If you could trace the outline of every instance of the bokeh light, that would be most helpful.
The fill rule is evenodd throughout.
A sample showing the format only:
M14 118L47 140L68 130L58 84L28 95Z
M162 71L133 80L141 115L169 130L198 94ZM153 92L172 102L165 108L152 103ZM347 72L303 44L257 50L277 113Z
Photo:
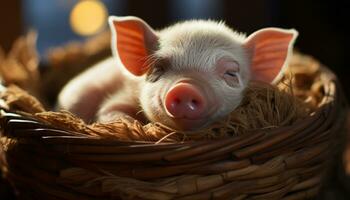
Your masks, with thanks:
M103 29L106 24L108 13L107 9L106 8L103 3L97 0L82 0L75 5L71 12L70 17L70 24L74 32L80 35L87 36L92 35Z

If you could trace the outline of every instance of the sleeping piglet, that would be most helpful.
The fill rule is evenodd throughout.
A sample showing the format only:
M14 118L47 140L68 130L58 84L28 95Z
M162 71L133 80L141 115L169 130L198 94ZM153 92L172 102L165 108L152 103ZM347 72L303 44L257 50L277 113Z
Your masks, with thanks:
M253 80L274 83L280 79L292 52L293 44L298 34L294 29L265 28L257 31L247 37L227 27L224 23L207 20L193 20L181 22L159 31L155 31L145 22L141 19L136 17L109 17L109 23L112 33L112 50L114 56L103 61L84 72L68 83L60 93L58 103L60 107L77 115L87 122L96 120L100 122L110 122L122 116L127 116L142 120L145 115L150 121L160 122L170 127L180 130L193 130L204 127L230 113L240 104L249 81Z

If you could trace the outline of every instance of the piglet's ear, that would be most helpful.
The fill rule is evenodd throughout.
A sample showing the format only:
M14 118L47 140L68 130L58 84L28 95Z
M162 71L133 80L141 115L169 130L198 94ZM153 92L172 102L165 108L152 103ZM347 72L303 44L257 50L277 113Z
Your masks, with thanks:
M255 32L248 37L245 42L244 45L248 50L251 54L252 79L271 83L270 82L274 83L278 81L282 77L282 73L287 65L288 65L288 61L291 56L293 50L293 46L298 33L296 30L292 29L286 30L287 29L271 28L266 28Z
M136 17L115 17L113 16L109 18L109 23L112 33L112 50L115 56L125 67L130 73L136 76L140 76L146 73L149 68L149 64L147 61L148 56L154 51L157 46L158 38L154 30L145 22L141 19Z

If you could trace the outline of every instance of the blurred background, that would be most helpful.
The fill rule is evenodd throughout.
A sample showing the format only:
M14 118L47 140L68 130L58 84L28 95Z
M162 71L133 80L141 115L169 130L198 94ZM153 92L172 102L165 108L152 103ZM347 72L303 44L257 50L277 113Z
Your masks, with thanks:
M350 93L349 67L346 59L349 45L349 32L348 25L350 2L345 0L300 1L296 0L262 0L258 1L230 0L154 0L150 1L128 0L52 0L48 1L38 0L13 0L2 2L0 8L0 22L1 26L0 37L0 45L6 52L17 37L31 29L37 30L39 34L38 41L38 47L41 57L41 62L45 62L46 58L45 52L50 48L61 45L73 40L83 40L97 34L108 27L106 21L108 15L134 15L142 18L156 29L172 24L179 20L198 18L224 20L230 26L241 32L251 33L256 30L263 27L272 26L287 28L296 28L300 34L296 44L297 49L304 53L310 54L335 71L340 79L349 99Z

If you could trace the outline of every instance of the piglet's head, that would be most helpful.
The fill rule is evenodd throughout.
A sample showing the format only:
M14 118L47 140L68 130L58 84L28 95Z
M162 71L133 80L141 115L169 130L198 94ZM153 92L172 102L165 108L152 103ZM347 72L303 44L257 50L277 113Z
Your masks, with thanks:
M244 90L250 80L257 80L269 83L273 83L279 80L292 52L292 47L298 33L294 30L287 30L275 28L267 28L259 30L247 37L243 35L233 31L222 23L210 21L196 20L182 22L157 32L142 20L135 17L110 17L110 24L113 34L112 47L114 55L119 63L125 68L128 73L135 77L140 77L143 81L140 86L140 102L144 112L150 120L160 122L176 129L187 130L194 130L205 126L225 116L234 110L241 102Z

